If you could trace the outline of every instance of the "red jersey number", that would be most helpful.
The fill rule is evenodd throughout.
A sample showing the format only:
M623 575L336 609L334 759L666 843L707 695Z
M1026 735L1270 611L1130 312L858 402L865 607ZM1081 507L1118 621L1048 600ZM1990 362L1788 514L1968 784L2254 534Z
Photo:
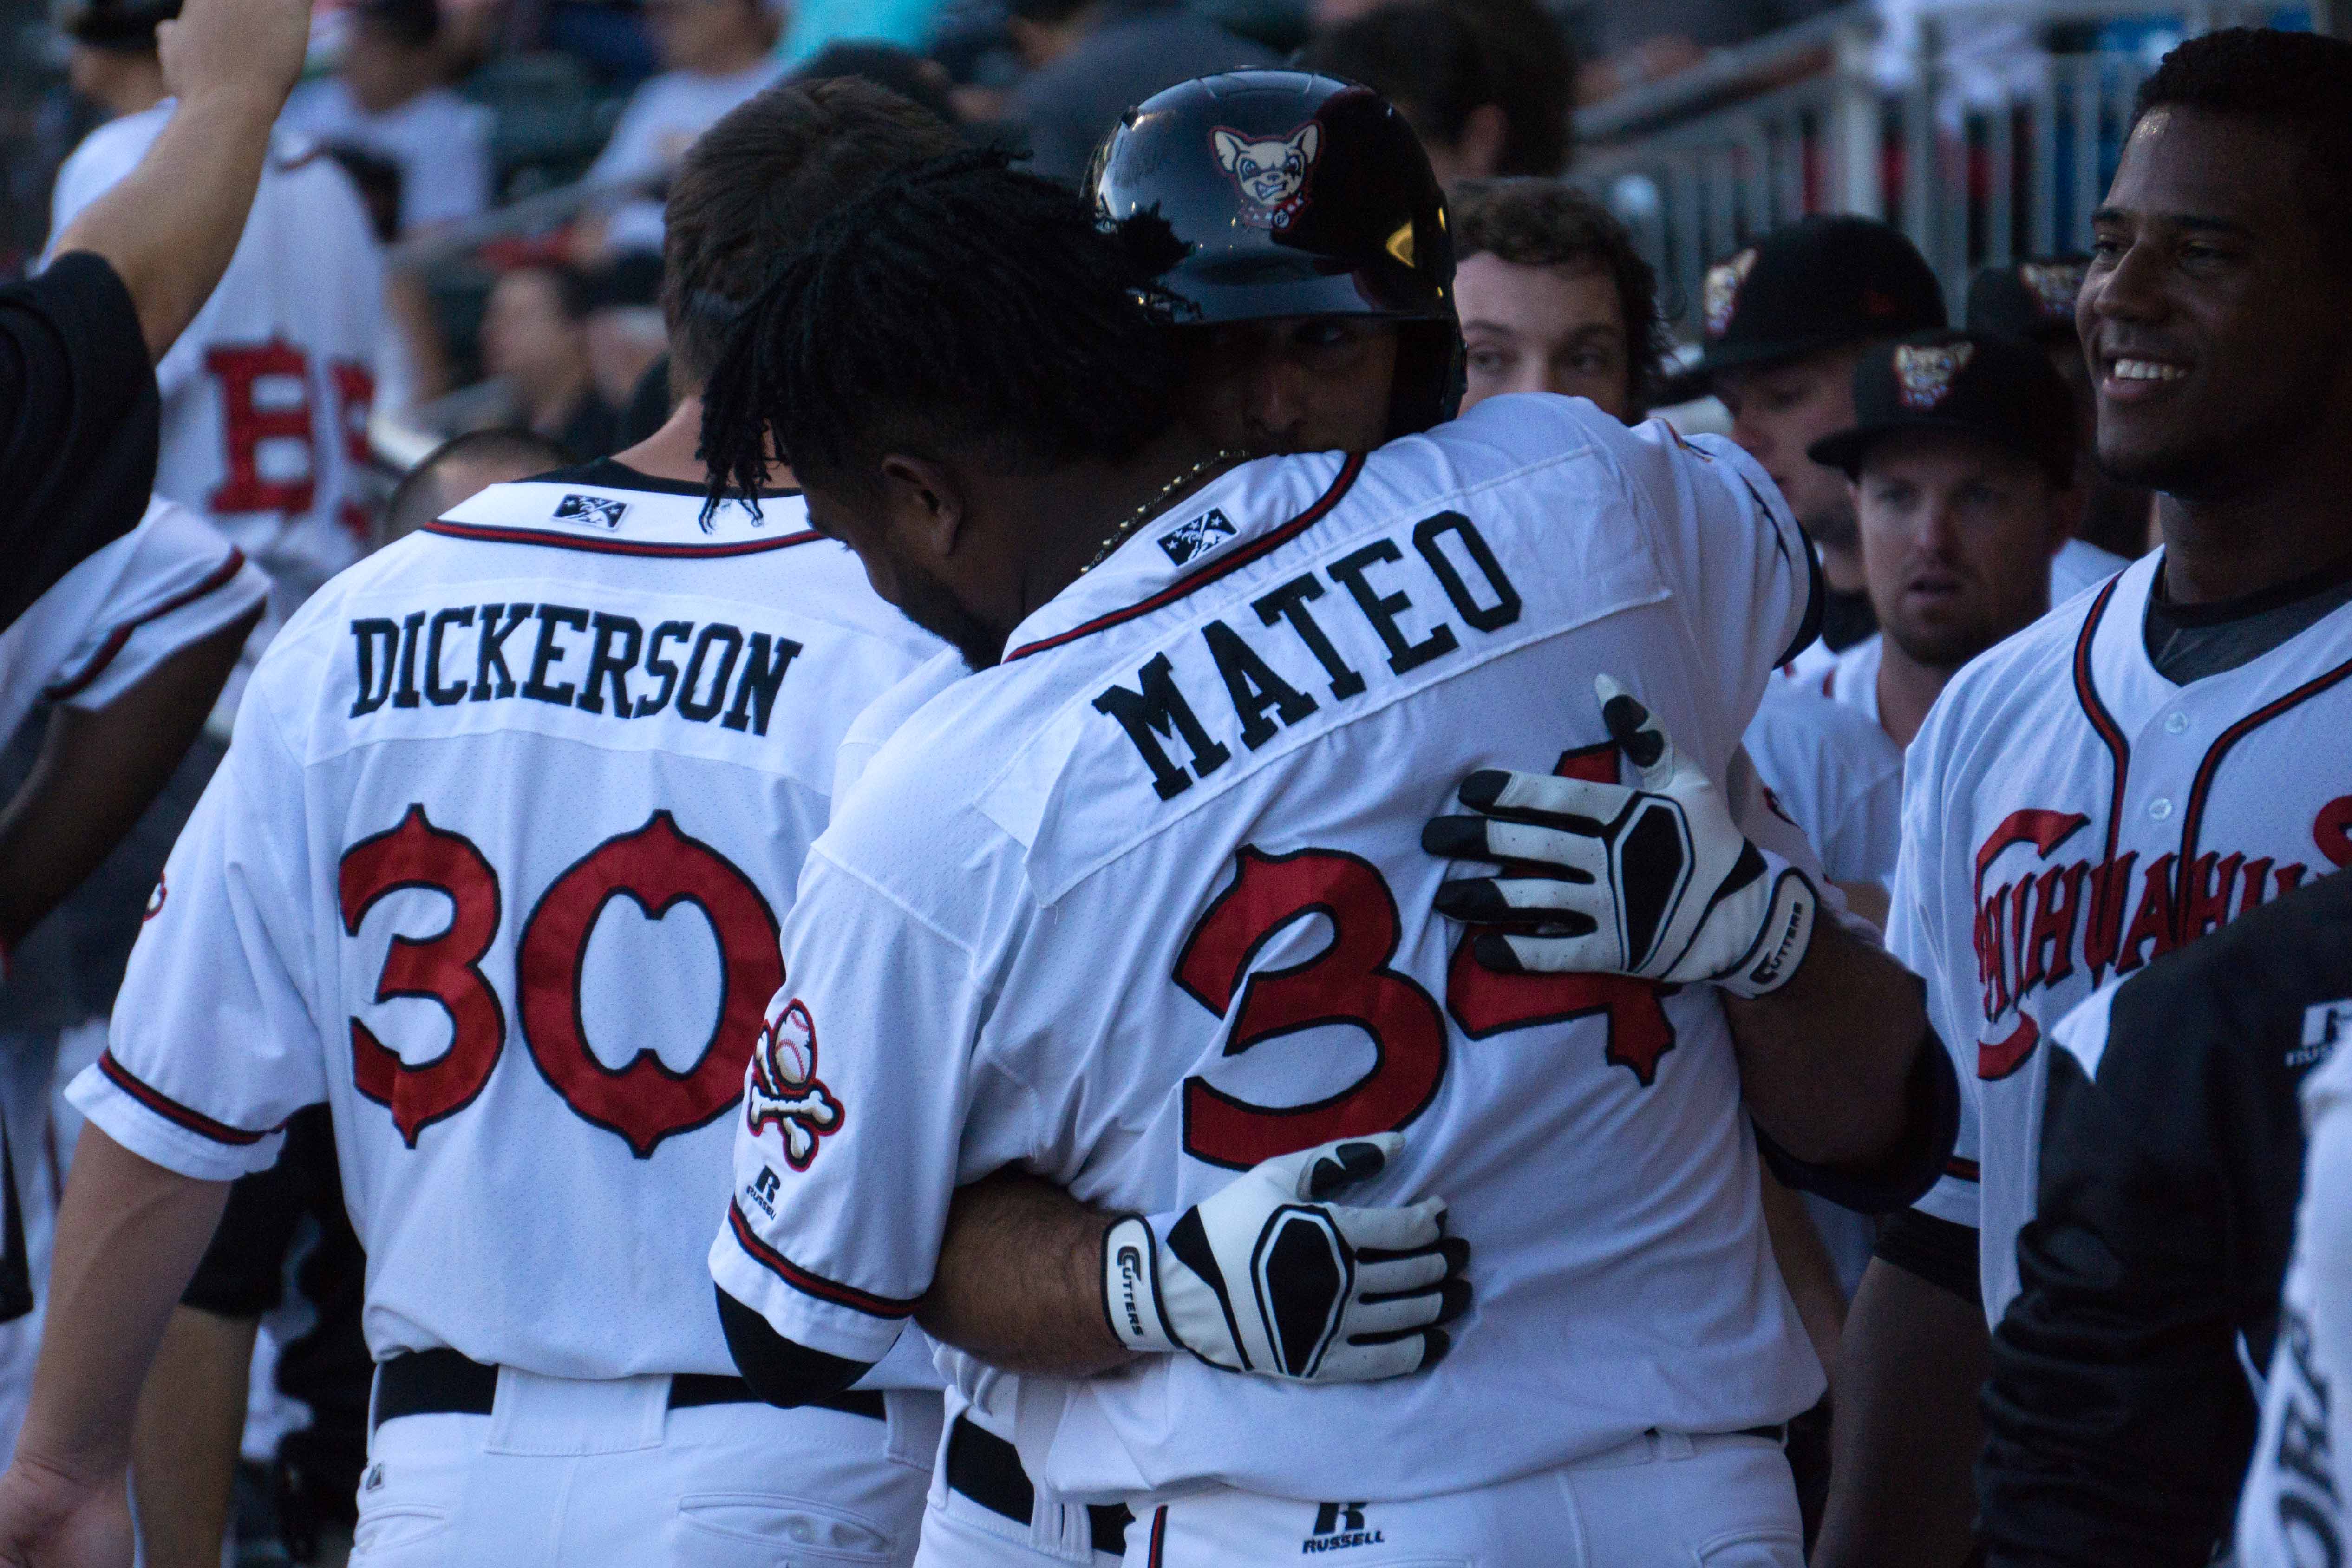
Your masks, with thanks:
M563 873L542 895L521 931L516 966L523 1040L541 1073L575 1115L622 1138L638 1158L647 1158L666 1137L703 1126L735 1104L766 1002L782 985L777 921L751 879L711 847L685 835L664 810L637 829L607 840ZM377 1002L414 996L436 1002L452 1021L451 1045L440 1057L412 1068L354 1016L351 1021L355 1086L363 1096L388 1108L405 1143L414 1148L424 1128L465 1108L485 1087L506 1043L506 1013L480 967L501 923L502 890L490 864L465 837L433 826L419 805L412 805L397 827L352 846L338 869L346 932L355 936L370 907L392 891L416 887L442 893L453 905L448 927L431 939L393 935L375 992ZM693 1065L678 1073L642 1048L621 1068L605 1068L590 1048L580 996L587 942L606 903L625 897L656 921L684 902L700 908L719 941L722 990L715 1026Z

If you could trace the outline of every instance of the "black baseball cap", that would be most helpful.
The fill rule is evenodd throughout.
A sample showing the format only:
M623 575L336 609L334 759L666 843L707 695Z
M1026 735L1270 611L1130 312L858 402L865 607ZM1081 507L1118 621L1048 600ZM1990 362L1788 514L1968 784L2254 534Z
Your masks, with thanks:
M1850 216L1815 216L1772 231L1707 270L1703 297L1704 353L1697 369L1704 374L1787 360L1841 345L1945 328L1948 319L1939 282L1918 250L1896 228L1877 220Z
M1816 440L1807 450L1813 461L1856 477L1870 447L1881 437L1898 431L1921 428L1958 430L1982 437L2038 463L2056 486L2069 485L2074 476L2077 436L2074 407L2063 382L2040 350L2014 340L1977 333L1941 331L1918 334L1874 348L1864 356L1853 374L1856 426Z
M153 48L156 30L163 21L177 17L182 0L89 0L65 18L64 29L79 42L100 49L139 50Z
M2089 259L2078 254L2032 258L1979 269L1971 280L1967 300L1966 326L1970 332L2042 342L2076 340L2074 308Z

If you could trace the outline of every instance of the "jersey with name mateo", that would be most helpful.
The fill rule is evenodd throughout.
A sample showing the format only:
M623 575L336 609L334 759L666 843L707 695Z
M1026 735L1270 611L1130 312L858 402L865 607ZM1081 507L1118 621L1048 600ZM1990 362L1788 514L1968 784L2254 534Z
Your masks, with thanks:
M1927 980L1930 1013L1964 1086L1961 1134L1948 1173L1917 1206L1935 1216L1979 1228L1980 1289L1988 1321L1997 1322L2019 1288L2015 1239L2034 1214L2048 1060L2043 1034L2098 987L2312 878L2352 862L2352 605L2341 608L2256 659L2181 687L2158 673L2146 654L2141 623L2163 554L2156 552L1970 664L1947 687L1906 754L1903 849L1889 923L1889 948Z
M373 1356L446 1344L480 1361L568 1378L734 1370L710 1304L702 1228L684 1220L727 1187L736 1107L764 1005L782 979L776 940L807 847L828 818L835 746L855 714L939 647L873 595L850 552L809 531L797 497L723 510L706 531L688 487L617 489L605 464L590 484L572 477L495 487L338 578L307 605L265 657L246 698L234 746L168 862L169 892L135 948L105 1058L75 1084L76 1100L119 1142L171 1170L219 1180L271 1164L286 1117L309 1102L331 1105L349 1206L370 1262L365 1328Z
M1360 1202L1440 1194L1476 1250L1480 1298L1450 1357L1427 1375L1374 1385L1300 1387L1162 1356L1086 1383L1024 1384L1018 1437L1034 1474L1066 1496L1135 1496L1214 1480L1287 1498L1412 1498L1489 1483L1612 1447L1653 1427L1716 1433L1784 1421L1817 1398L1822 1384L1762 1239L1755 1150L1717 995L1603 977L1500 977L1475 966L1430 904L1447 866L1420 849L1421 828L1475 768L1511 766L1620 777L1592 690L1596 672L1625 679L1717 777L1809 606L1803 540L1748 459L1716 442L1685 447L1662 424L1630 431L1578 401L1496 397L1452 424L1370 455L1268 458L1223 475L1017 627L1001 666L946 687L881 746L813 851L783 941L790 983L771 1010L775 1095L755 1085L713 1273L797 1343L866 1361L887 1350L930 1279L953 1188L1012 1162L1109 1208L1166 1213L1206 1197L1259 1160L1333 1139L1401 1128L1405 1152Z

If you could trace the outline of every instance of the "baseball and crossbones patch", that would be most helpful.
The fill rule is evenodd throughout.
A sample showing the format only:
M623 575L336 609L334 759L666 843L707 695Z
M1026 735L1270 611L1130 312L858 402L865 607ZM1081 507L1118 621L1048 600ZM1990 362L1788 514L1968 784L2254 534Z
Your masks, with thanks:
M755 1136L772 1123L782 1129L786 1162L796 1173L809 1169L821 1139L840 1130L845 1110L816 1075L817 1044L813 1020L805 1005L795 998L779 1014L772 1012L763 1024L751 1056L745 1106L750 1130Z

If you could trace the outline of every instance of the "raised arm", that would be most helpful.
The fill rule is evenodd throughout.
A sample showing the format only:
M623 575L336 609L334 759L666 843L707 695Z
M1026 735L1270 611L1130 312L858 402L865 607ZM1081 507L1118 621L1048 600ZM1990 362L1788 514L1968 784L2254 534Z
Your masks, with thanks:
M137 168L77 217L57 241L56 252L93 251L111 265L131 294L152 359L160 361L210 295L236 251L260 176L273 123L300 70L309 35L309 0L188 0L179 19L163 23L156 40L166 83L179 100L171 120Z

